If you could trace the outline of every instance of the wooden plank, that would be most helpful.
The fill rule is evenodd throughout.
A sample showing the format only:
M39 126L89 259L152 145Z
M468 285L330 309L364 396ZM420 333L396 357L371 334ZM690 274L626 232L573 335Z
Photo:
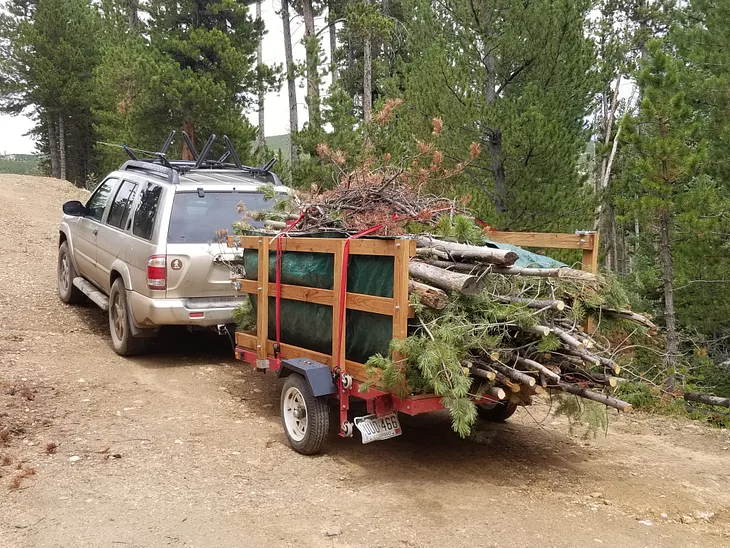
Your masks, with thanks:
M343 272L344 250L345 240L339 241L339 247L334 254L334 272L332 322L332 354L335 364L344 364L346 343L346 313L347 295L345 295L345 303L342 302L342 297L343 283L346 291L347 275ZM342 313L341 307L345 307L344 313Z
M519 246L543 248L582 249L586 250L597 248L595 234L542 233L518 232L508 232L490 231L485 233L489 239L497 243L506 243Z
M258 249L259 236L234 236L229 235L227 238L227 243L228 247L242 249Z
M599 249L599 233L591 234L593 237L593 246L590 250L584 248L582 256L582 270L596 274L597 274Z
M351 240L350 247L350 254L357 255L391 256L394 256L396 252L396 246L398 240L363 239L362 239Z
M392 316L394 311L394 299L390 298L347 292L347 309L375 313ZM331 290L291 285L281 284L281 295L283 299L309 302L329 306L333 306L333 291ZM254 280L240 279L241 291L248 293L258 293L258 282ZM269 296L276 294L276 284L269 282ZM413 309L409 307L409 317L413 317Z
M331 368L335 367L332 356L303 348L288 344L282 343L280 349L280 356L282 359L305 358L327 365ZM363 382L369 379L364 364L350 360L346 360L345 364L348 372L355 380ZM252 349L256 347L258 339L255 334L248 333L237 331L235 335L236 344L245 348ZM269 355L273 355L274 351L274 341L270 339L267 343L267 351ZM376 379L380 375L375 375Z
M258 330L257 356L259 360L263 360L267 359L267 351L266 346L268 326L269 263L268 261L269 249L269 240L263 236L258 239L258 270L257 291L258 299L257 322Z
M408 268L409 260L409 248L405 245L396 245L396 254L394 260L394 270L393 293L394 306L393 317L393 338L403 339L407 337L409 297L408 292L408 286L409 272Z

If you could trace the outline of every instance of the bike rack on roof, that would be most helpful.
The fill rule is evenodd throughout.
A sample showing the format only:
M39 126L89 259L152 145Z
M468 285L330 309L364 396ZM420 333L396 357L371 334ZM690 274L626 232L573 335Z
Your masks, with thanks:
M225 134L223 137L226 148L226 152L217 160L208 158L216 138L216 134L211 134L199 154L191 138L183 131L183 139L192 155L194 160L167 160L167 152L172 144L177 131L172 130L160 151L154 153L154 158L139 158L128 145L121 145L130 158L119 170L128 170L151 171L165 176L171 184L179 184L179 176L194 171L211 169L236 171L254 175L273 176L276 184L280 184L278 177L270 171L277 159L273 158L260 168L248 166L241 163L240 159L230 139ZM226 162L230 158L231 162Z

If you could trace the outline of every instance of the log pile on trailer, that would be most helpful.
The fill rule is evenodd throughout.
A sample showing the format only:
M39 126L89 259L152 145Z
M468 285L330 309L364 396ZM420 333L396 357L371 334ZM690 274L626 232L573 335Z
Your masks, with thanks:
M419 395L437 398L451 413L455 431L467 436L478 414L499 419L510 415L516 405L529 405L533 396L553 391L577 396L626 412L631 406L612 395L621 369L620 348L613 347L604 333L632 323L631 329L654 330L651 320L627 309L625 296L614 283L595 274L564 266L549 268L516 265L518 252L490 245L462 203L424 195L393 177L377 185L343 185L319 195L311 195L266 212L245 212L239 230L242 235L251 234L246 218L264 221L272 231L260 233L256 240L262 261L276 244L290 249L337 249L355 242L359 253L367 242L401 242L412 251L403 256L394 251L396 280L393 299L386 302L382 297L366 299L354 293L338 293L347 272L337 273L343 262L335 252L335 288L330 294L320 290L309 295L333 306L332 354L317 356L330 366L351 372L361 390L377 389L403 399ZM344 315L335 311L353 308L391 310L394 320L390 349L372 356L363 364L346 363L343 345L335 345ZM395 291L411 294L412 319L406 324ZM242 290L261 295L261 276L267 274L259 269L259 282L239 282ZM362 240L363 233L399 237L403 240ZM332 239L306 238L310 233L331 231ZM256 336L243 334L241 338L251 348ZM268 340L263 345L258 335L259 354L265 357ZM229 238L229 245L241 246L243 236ZM299 293L291 288L278 290L288 298ZM292 245L299 240L321 244Z

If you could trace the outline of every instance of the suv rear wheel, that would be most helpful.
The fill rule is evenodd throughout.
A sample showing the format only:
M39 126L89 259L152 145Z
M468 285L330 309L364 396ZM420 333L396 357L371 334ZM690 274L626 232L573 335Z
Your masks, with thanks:
M131 319L127 305L126 292L123 280L121 278L117 278L112 285L109 297L109 321L112 344L116 353L122 356L134 356L145 352L147 347L148 338L133 337L131 326Z
M73 285L73 279L77 276L69 250L68 244L65 240L59 247L58 258L58 291L61 301L68 304L79 304L84 302L85 296L77 287Z

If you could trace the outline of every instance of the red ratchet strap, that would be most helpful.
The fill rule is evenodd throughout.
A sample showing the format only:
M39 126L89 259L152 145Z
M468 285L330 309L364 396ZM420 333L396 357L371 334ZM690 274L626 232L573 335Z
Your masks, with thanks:
M282 237L284 235L298 224L304 216L304 213L301 213L298 219L294 221L287 222L287 227L280 232L275 238L276 242L275 280L275 285L276 289L275 296L275 324L277 348L279 348L281 343L280 336L280 316L281 294L281 266L283 254Z
M345 311L347 287L347 277L350 241L380 230L384 226L380 224L348 237L345 242L344 247L342 266L342 279L340 293L340 301L338 313L339 325L338 331L337 350L334 361L339 368L342 369L342 364L340 360L342 345L342 341L345 318Z

